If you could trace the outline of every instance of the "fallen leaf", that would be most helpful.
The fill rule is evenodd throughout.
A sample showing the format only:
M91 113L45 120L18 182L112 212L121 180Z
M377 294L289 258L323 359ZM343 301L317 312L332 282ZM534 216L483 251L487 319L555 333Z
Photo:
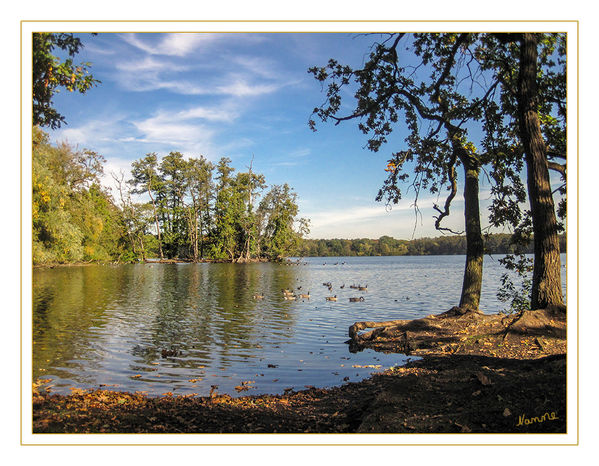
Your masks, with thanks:
M492 382L491 381L486 375L481 372L478 372L476 375L477 378L482 385L486 386L491 385Z

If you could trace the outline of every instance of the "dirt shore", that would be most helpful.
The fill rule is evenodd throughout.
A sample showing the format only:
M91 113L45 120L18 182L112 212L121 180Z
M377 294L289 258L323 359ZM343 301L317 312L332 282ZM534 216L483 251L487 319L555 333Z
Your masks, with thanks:
M527 311L515 316L487 315L453 309L445 313L416 320L377 324L371 332L359 333L370 325L353 327L352 350L368 347L383 351L407 352L423 358L372 376L364 381L327 389L311 389L279 395L250 396L235 398L225 395L208 397L176 396L149 397L143 394L100 390L75 390L68 396L53 394L44 389L43 381L34 384L33 409L33 432L96 433L106 432L137 433L420 433L440 432L529 433L566 433L566 367L565 314L560 310Z

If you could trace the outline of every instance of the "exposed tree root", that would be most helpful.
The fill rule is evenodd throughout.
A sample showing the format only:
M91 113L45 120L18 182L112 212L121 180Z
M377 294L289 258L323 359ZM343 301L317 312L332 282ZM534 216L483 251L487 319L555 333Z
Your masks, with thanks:
M495 314L489 315L476 311L455 307L443 313L413 320L400 320L381 322L357 322L349 328L349 342L351 351L359 351L366 347L384 351L392 351L418 355L464 354L509 357L540 357L552 354L561 354L566 352L566 315L562 308L527 310L514 315Z

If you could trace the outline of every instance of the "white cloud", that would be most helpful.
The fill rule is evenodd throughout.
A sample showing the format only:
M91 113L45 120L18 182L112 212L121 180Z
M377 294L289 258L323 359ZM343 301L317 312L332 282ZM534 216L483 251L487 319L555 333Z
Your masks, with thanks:
M308 148L301 148L293 151L288 154L290 157L297 158L302 158L307 156L311 154L311 150Z
M160 41L156 43L152 43L146 40L146 36L142 34L124 34L120 36L129 44L152 55L162 55L184 57L199 47L200 45L212 42L217 36L214 34L202 33L177 33L175 34L165 34L160 36Z
M215 132L209 129L203 124L191 124L180 121L173 121L164 115L159 115L144 120L133 122L134 126L142 133L141 140L145 142L168 144L179 146L189 146L189 144L205 143L211 140Z
M172 72L185 71L189 69L189 66L178 65L164 60L157 60L151 57L145 57L144 59L138 60L127 60L116 63L115 67L119 70L129 73L148 72L153 72L168 71Z
M249 71L253 74L263 78L272 79L281 74L281 71L276 71L277 67L277 63L273 60L260 57L255 57L243 55L237 55L233 56L229 56L228 61L236 67L240 67Z
M280 84L270 83L266 84L252 83L244 77L238 76L234 76L227 84L216 86L212 91L218 94L230 95L237 97L242 97L253 96L272 93L278 90L281 86Z
M175 113L172 117L177 120L198 119L202 119L210 121L227 122L231 122L239 116L239 112L229 104L224 104L218 107L210 108L199 106L195 107Z
M90 42L85 44L85 50L89 52L93 52L95 54L106 56L112 55L116 55L117 51L116 50L103 47L97 46L92 42Z
M159 111L148 118L131 122L140 134L136 141L162 145L169 148L167 150L177 150L188 153L201 153L206 156L215 155L217 151L214 144L214 139L220 128L215 128L210 125L216 123L231 123L237 119L240 113L237 105L230 102L226 102L217 107L197 106L175 111Z
M112 143L117 138L119 133L123 131L124 119L122 115L114 115L107 118L98 118L88 121L77 127L64 127L55 133L55 139L58 141L64 141L72 145L80 145L95 150L99 150L99 145Z
M216 136L225 126L236 121L242 112L239 102L233 99L225 99L218 105L208 106L200 105L156 111L144 117L132 119L130 115L120 114L110 114L86 121L77 126L66 126L54 132L52 137L56 141L64 141L73 146L94 150L111 160L118 156L124 160L138 157L148 152L166 153L172 151L180 151L191 156L200 154L213 159L233 149L253 145L253 141L243 138L227 141L217 147L215 143Z
M297 166L304 165L306 162L305 158L311 154L311 150L308 148L298 148L290 151L282 150L282 155L280 159L272 161L269 165L276 167L293 167Z
M115 64L116 72L113 78L123 89L136 92L141 92L165 90L184 95L197 95L230 96L240 98L271 94L286 86L297 84L297 79L293 80L284 77L284 73L278 69L279 64L270 58L258 57L241 53L231 54L215 53L213 42L234 42L246 44L264 40L251 34L205 34L177 33L145 36L141 34L126 34L120 35L125 42L146 53L140 59L139 52L132 54L123 53L120 60ZM201 52L204 57L200 60L195 52ZM189 57L193 52L194 58Z
M210 83L202 86L188 80L173 80L161 79L156 75L148 74L144 75L130 76L120 80L122 85L126 88L134 91L147 91L165 89L179 94L190 95L220 95L238 97L247 97L268 94L275 92L282 86L275 83L256 83L245 77L240 76L221 78L217 81L220 83L224 81L224 84Z
M353 224L372 220L389 214L389 213L382 204L378 206L361 207L332 211L326 211L302 214L310 218L313 226L321 228L333 225L337 226L349 223Z
M131 161L116 157L106 158L106 162L104 165L104 174L101 180L102 185L109 188L116 202L120 203L119 193L117 188L117 184L113 177L113 173L119 180L123 175L123 180L127 180L131 178Z
M241 97L250 97L274 93L289 83L273 81L264 81L256 78L250 74L234 73L227 73L209 77L205 74L200 77L189 78L189 75L179 74L190 69L188 66L171 64L148 57L142 60L119 62L116 66L117 72L113 78L120 86L126 90L137 92L144 92L162 90L167 90L178 94L189 95L205 95Z

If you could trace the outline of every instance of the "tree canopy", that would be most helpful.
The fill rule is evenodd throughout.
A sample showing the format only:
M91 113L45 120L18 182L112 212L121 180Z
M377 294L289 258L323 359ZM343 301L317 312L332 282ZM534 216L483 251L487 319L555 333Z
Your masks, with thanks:
M443 236L412 239L399 239L388 236L383 236L377 239L366 238L350 239L302 239L298 254L301 256L312 257L391 256L447 255L466 255L466 239L464 235L443 235ZM522 254L531 254L535 251L532 238L526 243L514 243L511 234L502 233L484 235L484 253L491 255ZM566 235L562 234L560 238L560 248L561 252L566 252Z
M244 261L261 260L278 260L297 254L302 237L309 232L309 220L298 217L297 195L289 184L267 186L265 176L251 170L238 172L230 165L232 161L224 156L216 165L202 157L187 157L179 152L171 152L161 158L154 152L132 162L131 178L127 180L123 174L112 174L116 184L115 193L102 186L101 179L104 174L104 158L91 150L76 150L67 144L51 145L46 134L36 127L34 131L33 176L33 259L35 264L92 261L134 261L157 257L163 259Z
M100 178L103 173L103 157L94 152L86 150L78 151L65 144L53 146L48 142L48 137L38 128L34 128L33 137L33 194L32 209L33 231L33 263L62 263L69 262L118 260L126 255L125 229L122 212L114 203L109 193L100 183Z
M54 129L58 128L66 122L65 117L54 108L53 97L62 88L70 92L78 91L84 93L99 83L90 73L90 63L85 62L74 64L74 58L80 51L83 46L81 39L70 33L33 33L33 124ZM67 55L63 60L53 53L57 49Z
M343 65L332 59L324 66L308 69L317 80L326 85L326 103L314 109L313 115L324 122L332 119L336 124L357 119L359 130L368 136L367 147L375 153L384 147L391 132L401 127L406 135L403 148L392 153L386 164L387 177L376 199L398 204L402 197L401 184L406 182L415 192L415 205L422 188L438 194L445 187L447 194L443 208L436 205L435 227L442 231L451 231L440 226L442 219L447 216L458 189L455 167L462 164L464 171L465 228L468 246L461 304L476 308L480 294L482 274L482 236L478 203L478 176L482 168L493 182L493 201L490 211L491 226L507 226L515 232L514 239L526 241L534 230L535 250L532 306L562 303L561 295L558 234L561 227L556 220L548 169L559 171L564 182L557 190L565 197L565 165L554 160L565 160L565 100L565 34L427 33L393 33L379 35L363 65L359 68ZM353 103L348 107L349 95L348 90L353 91ZM566 214L563 198L558 213ZM316 129L315 119L309 119L310 128ZM527 200L531 205L530 211L523 207ZM526 189L522 178L527 177Z

